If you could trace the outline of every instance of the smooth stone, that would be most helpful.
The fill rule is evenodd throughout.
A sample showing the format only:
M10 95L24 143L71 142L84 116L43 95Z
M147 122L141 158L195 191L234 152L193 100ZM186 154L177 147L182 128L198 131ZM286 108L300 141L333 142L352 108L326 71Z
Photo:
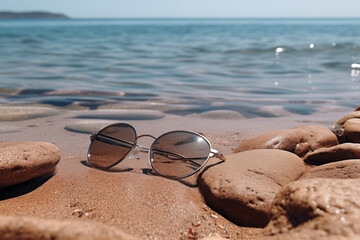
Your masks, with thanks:
M358 118L353 118L355 119L350 119L345 122L343 126L344 130L344 136L347 142L360 143L360 119Z
M360 111L356 111L352 112L348 114L342 118L337 121L336 124L342 125L347 121L350 119L359 118L360 118Z
M114 121L108 120L103 120L105 121L99 120L83 120L85 121L80 121L75 123L69 124L65 126L65 129L69 131L74 132L89 134L94 134L100 131L104 127L114 123Z
M0 133L9 133L20 132L23 128L18 126L8 125L0 124Z
M2 240L21 240L25 239L34 240L46 239L47 240L53 239L60 240L101 240L105 239L110 240L135 240L136 238L104 224L92 222L69 221L51 220L47 220L39 218L16 216L0 216L0 235Z
M235 150L235 152L240 152L253 149L279 149L288 151L294 153L300 157L302 157L309 152L312 152L322 147L330 147L338 144L338 140L335 134L329 129L325 127L318 125L308 125L295 128L268 132L258 135L252 137L244 140Z
M352 159L356 159L360 158L360 144L354 143L344 143L338 145L327 148L322 148L318 149L314 152L312 152L308 154L304 157L304 161L309 164L314 164L316 165L329 163L344 160Z
M192 116L201 118L212 119L245 119L245 116L239 113L239 112L228 110L211 110L213 111L209 111L203 112L199 114L193 114Z
M176 104L157 102L150 102L144 101L140 102L138 101L130 102L132 101L125 101L127 102L112 104L108 104L102 105L97 108L100 110L116 109L120 109L143 110L154 110L162 112L170 112L185 111L194 110L198 108L197 106L188 104Z
M355 159L357 160L348 160L331 163L316 167L309 170L301 177L301 179L320 178L326 178L345 179L360 178L360 159Z
M360 205L358 204L360 196L360 179L324 179L318 178L316 179L306 179L293 182L284 187L274 200L271 212L272 215L271 220L265 229L264 235L271 237L266 239L359 239L360 231ZM356 237L357 238L349 238L347 237Z
M292 181L297 180L305 171L305 167L303 161L296 155L287 151L271 149L260 149L247 151L226 156L227 160L223 163L212 167L206 170L201 177L200 182L200 189L207 204L221 213L236 223L245 226L264 227L269 220L269 214L272 201L281 187Z
M117 120L151 120L160 119L165 117L165 114L161 112L152 110L118 110L113 109L109 110L97 110L87 111L77 116L76 118L102 119Z
M0 142L0 188L9 186L27 181L39 177L54 173L56 165L60 160L60 150L53 144L45 142Z
M61 111L55 109L43 107L0 107L0 121L15 121L26 120L35 118L46 117L56 115L60 113Z
M268 115L269 117L273 117L288 116L294 115L294 114L286 110L281 106L263 106L257 111L260 113L262 113Z
M356 111L360 111L360 105L358 105L355 110Z

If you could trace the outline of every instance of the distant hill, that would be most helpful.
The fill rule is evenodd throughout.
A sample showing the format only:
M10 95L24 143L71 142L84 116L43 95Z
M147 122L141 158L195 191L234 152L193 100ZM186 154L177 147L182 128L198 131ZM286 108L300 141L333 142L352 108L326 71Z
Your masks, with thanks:
M0 11L0 19L68 19L69 17L63 14L54 13L38 11L28 12L16 12L4 11Z

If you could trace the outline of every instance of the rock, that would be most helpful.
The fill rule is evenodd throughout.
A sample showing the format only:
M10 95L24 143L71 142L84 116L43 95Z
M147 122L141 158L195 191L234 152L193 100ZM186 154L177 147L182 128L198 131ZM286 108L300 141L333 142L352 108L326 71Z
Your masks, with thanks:
M346 121L343 126L344 130L344 136L346 140L347 141L356 143L360 143L360 119L358 118L354 118Z
M51 116L59 114L61 111L50 108L42 107L0 107L0 121L14 121L31 119L35 118Z
M5 187L24 182L37 177L48 175L54 172L56 166L60 159L60 151L56 146L50 143L42 142L0 142L0 187Z
M208 111L197 114L192 115L192 116L201 118L214 119L245 119L245 117L241 114L239 112L228 110L215 110L211 111Z
M322 148L318 149L314 152L312 152L308 154L304 157L304 161L309 164L313 164L317 165L322 164L344 160L352 159L356 159L360 158L360 144L354 143L344 143L332 147L326 148Z
M0 133L7 133L20 132L22 129L22 127L11 125L0 124Z
M283 108L283 106L262 106L264 107L260 107L257 112L261 113L261 115L265 115L269 117L273 117L288 116L294 115L294 114L290 112Z
M358 105L355 110L356 111L360 111L360 105Z
M53 239L60 240L100 240L104 239L111 240L134 240L138 238L126 234L112 227L103 224L91 222L67 221L45 220L46 219L15 216L0 216L0 235L2 240L21 240L25 239L30 240L49 240Z
M360 111L355 111L353 112L352 112L342 118L335 123L337 124L342 125L347 121L348 121L349 119L360 118Z
M294 153L300 157L302 157L309 152L312 152L319 148L324 147L329 147L339 144L336 135L332 131L327 128L322 126L312 125L308 125L290 129L274 131L269 132L252 137L244 140L235 150L235 152L240 152L253 149L279 149L288 151Z
M340 179L355 178L360 178L360 159L355 159L357 160L349 160L336 162L327 164L308 170L301 178L302 179L319 178L336 178Z
M161 112L152 110L130 110L110 109L108 110L96 110L86 111L85 113L79 114L76 118L100 119L119 120L149 120L160 119L165 117L165 114Z
M271 212L272 215L271 220L265 229L264 235L268 237L259 239L355 239L359 239L360 231L360 206L357 201L360 197L360 189L359 187L360 179L304 179L289 184L281 190L274 200Z
M115 122L108 120L84 120L78 122L69 124L65 126L65 129L72 132L84 133L89 134L93 134L98 132L103 128Z
M227 156L226 162L212 167L205 171L201 177L199 185L204 198L208 205L222 213L236 223L245 226L263 227L268 223L271 203L278 191L289 182L297 180L305 171L305 167L303 161L296 155L286 151L271 149L262 149L258 150L252 150L234 154Z

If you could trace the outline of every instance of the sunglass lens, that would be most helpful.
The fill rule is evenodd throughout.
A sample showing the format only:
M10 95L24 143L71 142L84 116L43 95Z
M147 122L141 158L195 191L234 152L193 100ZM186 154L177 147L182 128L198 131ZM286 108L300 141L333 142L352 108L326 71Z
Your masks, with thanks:
M99 133L95 135L89 148L88 159L92 166L98 168L105 169L113 166L125 158L125 157L131 150L135 144L136 137L136 133L135 129L131 126L127 124L116 124L103 128Z
M203 137L194 133L182 131L177 131L175 132L170 132L163 135L156 139L150 150L151 163L155 171L159 174L163 176L175 179L186 177L196 172L205 164L208 159L211 147L207 140Z

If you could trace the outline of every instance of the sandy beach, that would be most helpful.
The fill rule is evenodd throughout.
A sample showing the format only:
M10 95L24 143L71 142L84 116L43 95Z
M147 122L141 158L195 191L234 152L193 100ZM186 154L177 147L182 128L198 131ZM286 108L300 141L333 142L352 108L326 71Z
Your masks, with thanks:
M87 223L101 222L141 239L194 239L215 236L233 239L250 239L262 233L263 228L243 226L235 223L207 205L197 186L196 176L182 181L171 180L152 174L147 155L142 153L131 159L127 158L110 171L102 171L88 167L86 154L90 141L90 134L111 123L126 122L134 126L139 134L150 134L157 136L170 130L188 130L202 133L208 138L214 148L219 150L226 156L232 154L241 141L249 137L269 131L284 129L313 124L329 127L348 112L318 113L309 116L297 115L275 118L229 119L212 119L195 116L184 117L169 114L152 119L160 113L154 111L138 110L136 120L129 119L134 118L134 110L113 112L108 110L97 115L96 111L61 111L57 115L14 121L4 121L0 123L0 138L1 142L38 141L52 143L61 150L61 159L54 174L9 187L0 190L0 216L23 216L54 220L73 220ZM205 172L218 162L218 159L211 159L208 163ZM145 141L144 145L151 144Z

